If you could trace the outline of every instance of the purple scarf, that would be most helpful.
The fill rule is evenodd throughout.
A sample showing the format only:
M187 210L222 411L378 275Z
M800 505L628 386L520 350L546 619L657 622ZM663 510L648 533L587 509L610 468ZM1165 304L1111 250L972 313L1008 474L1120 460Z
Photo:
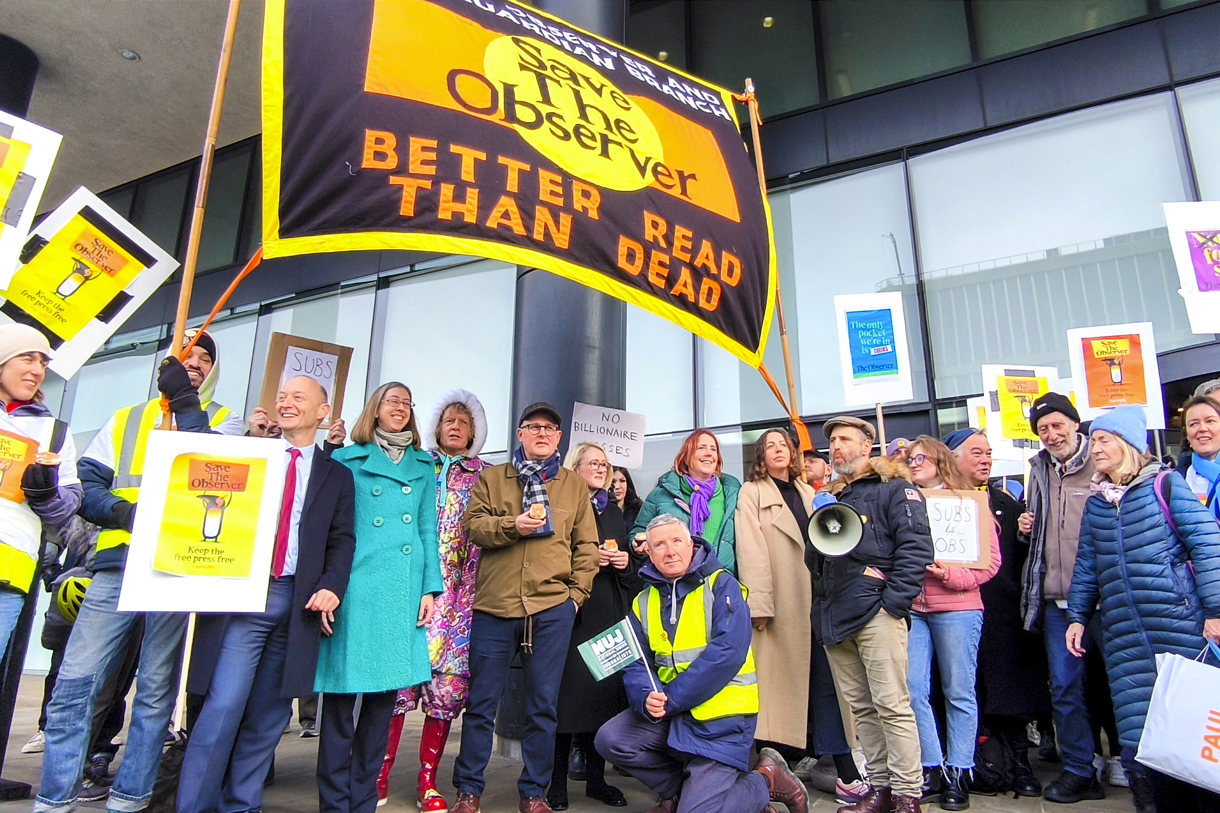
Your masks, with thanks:
M597 515L601 515L606 508L609 502L609 496L606 489L598 489L590 495L591 501Z
M710 502L715 492L718 478L714 476L705 481L699 481L687 474L684 479L692 491L689 499L690 509L690 533L695 536L701 536L706 522L710 516Z

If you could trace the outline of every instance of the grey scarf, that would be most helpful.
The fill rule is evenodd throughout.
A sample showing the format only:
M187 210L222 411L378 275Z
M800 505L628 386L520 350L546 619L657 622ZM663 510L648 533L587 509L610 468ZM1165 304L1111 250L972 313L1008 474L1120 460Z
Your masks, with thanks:
M413 434L409 429L396 433L387 432L375 426L374 431L374 440L378 446L395 464L399 463L404 456L406 448L412 444L414 440Z

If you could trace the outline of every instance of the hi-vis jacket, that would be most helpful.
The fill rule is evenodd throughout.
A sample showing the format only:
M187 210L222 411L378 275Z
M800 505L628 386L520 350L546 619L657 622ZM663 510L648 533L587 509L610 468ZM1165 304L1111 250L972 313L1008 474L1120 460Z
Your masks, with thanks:
M641 567L640 574L649 585L636 599L630 619L645 650L645 663L638 661L627 667L622 676L629 702L636 712L647 718L644 702L652 689L649 670L667 696L666 717L670 724L667 743L671 749L747 770L759 709L757 682L750 645L752 633L744 587L724 569L706 542L696 538L694 557L686 575L672 582L662 577L650 562Z
M122 501L135 503L138 499L149 432L159 426L162 414L160 398L120 409L94 437L77 464L84 492L80 515L100 527L94 570L118 569L124 565L130 535L126 528L118 528L113 517L113 509ZM205 402L199 420L178 419L178 431L210 432L229 435L241 435L244 429L241 416L215 402Z
M18 406L10 413L0 404L0 456L0 584L28 593L36 574L44 522L57 528L65 527L80 505L82 489L76 468L76 452L70 432L65 434L59 450L53 450L51 442L56 420L49 410L39 402ZM37 440L39 452L55 452L60 455L58 493L47 501L32 507L25 499L20 483L24 468L11 468L11 459L2 450L16 447L17 439L3 438L4 434Z

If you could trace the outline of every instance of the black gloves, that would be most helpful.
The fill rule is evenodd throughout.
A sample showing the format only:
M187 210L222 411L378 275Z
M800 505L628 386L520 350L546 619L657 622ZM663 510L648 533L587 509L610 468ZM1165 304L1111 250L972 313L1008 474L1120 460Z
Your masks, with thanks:
M135 504L124 500L117 503L111 510L111 517L115 527L120 530L131 531L133 523Z
M158 389L168 400L172 411L176 413L184 411L201 409L201 404L196 387L191 383L189 375L185 368L179 360L171 356L162 361L159 370L157 382Z
M58 482L58 465L51 465L32 463L25 470L22 477L21 484L27 500L30 504L37 504L46 502L57 496Z

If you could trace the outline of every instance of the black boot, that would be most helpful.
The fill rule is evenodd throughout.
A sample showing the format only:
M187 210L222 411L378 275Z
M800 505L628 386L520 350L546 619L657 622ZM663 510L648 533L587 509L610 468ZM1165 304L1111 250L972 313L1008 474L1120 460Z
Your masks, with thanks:
M963 769L955 767L945 767L944 772L944 785L940 799L940 808L944 810L957 811L967 810L970 806L969 795Z
M1146 771L1128 771L1127 775L1136 813L1157 813L1157 809L1152 780Z
M926 766L923 770L923 781L921 793L921 801L935 795L939 794L943 787L943 774L941 768L928 768Z
M1011 736L1006 737L1013 758L1013 790L1018 797L1024 796L1034 798L1042 797L1043 787L1033 773L1028 758L1029 743L1024 730L1013 731Z

